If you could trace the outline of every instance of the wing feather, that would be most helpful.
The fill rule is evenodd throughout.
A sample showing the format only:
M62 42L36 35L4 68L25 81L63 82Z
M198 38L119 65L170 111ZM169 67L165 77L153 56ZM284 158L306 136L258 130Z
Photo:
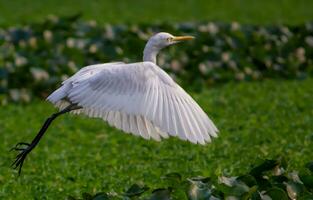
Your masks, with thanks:
M163 136L157 132L154 128L153 126L147 119L143 118L145 123L146 128L148 131L148 133L151 137L152 138L157 141L160 141L161 140L160 136Z
M172 94L170 95L174 106L174 112L171 114L175 114L177 129L178 127L178 136L183 140L187 140L186 131L182 118L182 114L179 107L176 97Z
M89 66L82 69L63 83L61 87L49 96L48 100L55 104L57 107L62 108L70 103L75 103L82 107L79 111L72 112L77 114L84 113L91 117L99 117L106 121L111 125L128 133L132 133L147 139L151 138L158 141L162 138L166 138L170 135L180 137L178 138L196 143L204 144L211 141L211 137L216 137L218 131L214 124L196 102L160 68L151 62L144 62L131 64L119 63L111 63L100 65Z
M197 143L197 141L200 141L200 143L205 143L201 140L203 140L202 135L201 137L197 137L195 134L195 132L193 126L190 121L190 115L188 115L185 107L187 106L185 105L184 105L182 100L181 98L177 98L177 102L181 105L179 106L181 110L183 122L185 126L186 130L185 134L186 133L187 133L186 136L190 142L191 141L193 143Z
M129 123L129 115L125 113L122 113L122 125L121 129L125 132L128 133L130 132Z
M144 123L141 117L142 116L136 116L137 123L138 125L138 129L141 136L145 139L149 139L150 137L150 136L147 131L144 125Z
M168 103L169 103L168 105L170 109L169 112L170 121L169 126L170 128L167 130L169 134L173 136L178 136L178 134L179 136L178 131L177 123L178 117L176 121L176 116L174 108L173 100L172 100L170 92L167 90L165 90L167 99L168 99Z
M205 136L208 134L205 134L205 131L202 135L200 130L198 122L191 109L192 109L190 104L185 100L184 100L186 112L187 112L189 117L190 117L191 122L193 125L193 131L195 132L193 132L196 137L199 138L203 137L205 141L206 136L205 138ZM203 140L202 143L203 145Z
M161 120L163 123L164 130L168 132L170 128L169 125L170 121L169 116L169 108L167 95L164 89L164 87L165 86L161 85L162 96L163 104L162 111Z

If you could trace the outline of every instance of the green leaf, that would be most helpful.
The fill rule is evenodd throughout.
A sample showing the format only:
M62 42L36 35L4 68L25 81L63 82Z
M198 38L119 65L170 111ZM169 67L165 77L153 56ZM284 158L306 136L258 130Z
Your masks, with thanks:
M244 175L240 176L236 179L239 181L240 181L244 182L247 186L251 187L257 185L257 182L255 178L249 174Z
M204 184L212 184L211 179L210 177L193 177L187 180L190 180L188 181L195 182L200 182Z
M313 189L313 176L310 176L300 175L300 179L307 188L312 189Z
M157 189L153 191L151 196L150 196L149 200L171 200L171 191L169 189L165 189L162 188L158 189Z
M312 200L313 199L313 195L311 194L303 196L299 198L297 199L299 200Z
M306 164L306 168L308 168L313 174L313 161L311 162L310 162Z
M263 172L271 170L275 168L279 163L277 160L270 160L266 159L264 162L257 166L253 168L250 172L251 175L255 177L259 177L262 176Z
M174 173L165 174L167 175L160 177L166 182L166 186L169 187L175 187L179 186L180 187L184 187L184 182L182 182L182 176L178 173L174 172ZM163 187L165 187L164 185Z
M286 183L286 190L288 194L288 196L292 199L296 199L303 193L304 189L303 185L299 184L301 183L292 182L294 181L290 181Z
M162 177L162 178L167 179L176 180L177 181L181 181L182 177L179 173L173 172L174 173L169 173Z
M228 196L234 196L239 197L249 191L249 187L243 182L234 177L230 177L230 178L223 176L224 177L219 177L219 182L222 183L216 186L216 187L222 191L222 192Z
M241 199L244 200L261 200L261 197L258 191L257 192L258 187L256 186L254 186L250 188L248 192L242 195Z
M68 196L67 199L68 200L78 200L76 198L72 196Z
M281 167L285 169L287 169L288 165L288 161L286 157L285 156L281 156L278 160L279 160L280 164Z
M148 188L150 187L142 186L141 186L137 184L133 184L124 194L124 195L129 197L140 196L140 195L150 189Z
M272 182L274 184L281 184L289 180L288 179L287 177L283 175L278 175L280 176L274 176L270 177L270 182Z
M267 195L273 199L274 200L289 200L288 196L285 191L277 187L274 187L266 191L266 195Z
M91 194L85 192L85 193L82 194L83 200L92 200L93 198Z
M110 199L108 195L104 193L97 193L97 194L93 196L92 200L109 200Z
M188 199L191 200L198 200L207 199L211 196L212 192L211 185L212 187L212 184L210 178L196 177L192 178L187 180L191 183L190 184L189 188L187 191Z

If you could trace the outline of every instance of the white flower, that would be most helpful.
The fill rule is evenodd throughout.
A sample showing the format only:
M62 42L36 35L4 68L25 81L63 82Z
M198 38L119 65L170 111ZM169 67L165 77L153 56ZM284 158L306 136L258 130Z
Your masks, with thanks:
M61 78L62 81L64 81L68 79L69 78L68 75L62 75Z
M282 28L281 26L281 31L287 36L292 36L293 35L291 31L290 31L288 27L284 26Z
M24 48L25 46L26 48L26 44L25 40L20 40L18 43L20 47Z
M245 67L244 70L246 74L251 75L253 71L252 71L250 67Z
M209 51L209 46L207 45L203 45L202 47L202 51L205 53Z
M253 71L252 76L253 79L256 80L260 79L261 77L261 73L258 71Z
M208 70L207 66L203 63L200 63L198 69L199 67L199 71L203 74L206 74Z
M163 67L164 68L169 68L167 66L169 65L166 65L166 61L164 53L160 53L158 57L158 65Z
M202 32L208 32L212 34L214 34L218 33L219 29L218 26L217 26L213 23L211 22L206 25L200 25L198 28L199 31Z
M19 93L18 89L11 89L10 91L9 89L9 94L11 99L14 101L18 101L19 99Z
M90 20L89 22L88 20L88 25L92 27L96 27L97 26L97 22L94 20Z
M227 62L230 60L230 54L227 52L223 52L221 55L221 57L222 61L226 63Z
M43 33L43 35L44 39L48 42L51 42L53 38L53 33L49 30L45 30Z
M115 50L117 53L117 54L122 55L123 53L123 49L121 47L117 46L116 45Z
M302 47L300 47L296 49L295 55L298 60L302 63L305 62L306 59L305 54L305 49Z
M219 30L218 25L217 27L214 23L210 22L208 25L208 32L212 34L215 34L219 32Z
M150 37L151 36L141 31L137 31L139 32L137 33L139 38L142 40L148 40Z
M171 69L176 72L180 71L182 67L180 63L178 63L180 62L176 60L172 60L171 65Z
M20 99L24 102L29 102L30 100L31 99L29 94L26 89L21 89L20 92Z
M82 39L78 39L76 42L76 45L75 46L80 49L84 49L86 45L86 41Z
M27 62L28 62L26 58L21 56L17 56L15 59L15 65L19 67L27 64Z
M49 74L45 71L43 69L37 68L31 68L30 70L34 79L36 80L34 81L39 81L48 80L49 78Z
M68 65L72 72L76 72L78 69L75 63L73 62L75 61L70 61L69 60Z
M53 22L56 23L60 20L59 19L57 16L53 15L49 14L51 15L48 15L48 19Z
M231 25L231 30L234 31L238 31L240 28L240 24L237 22L232 22Z
M280 38L283 43L287 43L288 41L288 37L286 35L282 35Z
M235 77L236 79L240 81L244 80L245 76L244 73L240 72L241 73L237 73Z
M92 53L96 53L98 50L98 48L96 44L92 44L89 48L89 52Z
M66 43L67 47L72 48L75 46L75 40L72 38L68 38L66 41Z
M231 60L229 60L228 64L229 68L233 70L234 71L238 71L237 63L235 61Z
M9 92L10 97L13 101L17 101L21 100L25 102L29 102L30 100L30 96L26 89L13 89L9 90Z
M108 24L106 24L105 27L105 36L109 39L113 40L115 37L115 36L112 26Z
M35 37L31 37L28 42L29 42L29 44L32 48L36 48L37 46L37 39Z
M312 49L313 47L313 36L307 36L305 39L305 41L309 47L310 46Z

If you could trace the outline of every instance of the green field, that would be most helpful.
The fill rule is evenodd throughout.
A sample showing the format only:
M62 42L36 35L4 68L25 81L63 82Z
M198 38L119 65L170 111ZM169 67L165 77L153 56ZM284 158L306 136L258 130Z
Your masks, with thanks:
M132 183L143 183L154 188L162 186L160 177L170 172L179 172L185 177L200 175L209 176L222 172L227 174L236 175L247 171L258 158L273 158L278 155L283 155L290 159L290 168L295 169L302 166L313 158L312 146L313 138L313 103L313 78L301 81L274 81L268 80L261 82L235 84L231 83L216 87L193 96L214 121L220 130L220 136L211 143L205 146L195 145L173 138L160 143L125 134L96 119L89 119L83 116L74 116L68 115L61 117L55 121L39 145L26 160L22 176L17 178L17 172L9 168L15 154L7 151L16 143L22 141L30 141L40 127L45 118L56 110L49 103L38 100L25 106L11 104L0 109L0 139L2 143L0 147L0 199L63 199L69 195L80 196L82 192L124 192Z
M90 19L95 20L101 23L132 23L143 22L148 23L160 21L166 21L173 22L177 21L182 22L197 20L214 20L230 22L231 21L238 21L244 23L262 24L279 23L298 24L309 20L313 20L313 1L307 0L213 0L160 0L156 1L134 0L108 1L100 0L96 1L76 0L48 0L44 1L38 0L32 0L31 3L26 0L16 0L12 1L0 0L0 6L1 10L0 17L0 24L8 26L27 22L40 21L49 14L60 15L68 15L75 14L79 12L83 13L85 19Z

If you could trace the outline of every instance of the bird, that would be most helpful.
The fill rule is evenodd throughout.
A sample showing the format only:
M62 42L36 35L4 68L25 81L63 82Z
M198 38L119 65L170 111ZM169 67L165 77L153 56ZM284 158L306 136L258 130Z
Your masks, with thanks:
M24 161L29 153L36 147L52 122L58 117L66 113L83 114L88 116L102 119L112 126L125 132L147 139L153 139L157 141L170 136L175 136L183 140L202 145L211 142L212 138L217 137L218 130L212 121L191 96L181 87L160 67L157 64L157 55L161 49L181 42L196 39L192 36L173 36L171 33L161 32L151 36L145 46L143 53L143 61L134 63L114 62L87 66L82 68L77 72L66 80L62 82L61 86L48 96L47 100L60 110L48 117L35 137L30 143L22 142L18 143L11 149L19 152L11 166L15 169L17 169L20 176Z

